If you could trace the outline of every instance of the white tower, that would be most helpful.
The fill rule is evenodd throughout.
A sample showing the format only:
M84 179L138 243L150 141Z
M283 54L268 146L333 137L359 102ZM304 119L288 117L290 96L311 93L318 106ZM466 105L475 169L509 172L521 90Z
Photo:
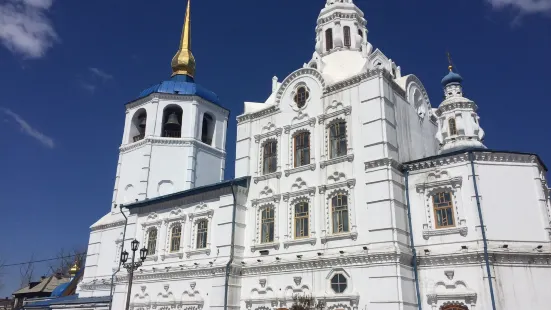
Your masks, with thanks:
M476 112L478 108L474 102L464 97L461 83L463 79L459 74L453 72L453 68L450 64L448 74L443 78L441 83L444 87L445 99L439 106L436 112L438 119L439 128L436 137L440 144L439 154L448 153L462 149L473 148L486 148L482 142L484 138L485 134L479 123L479 117Z
M141 92L139 98L127 104L125 126L118 164L113 200L113 204L123 204L152 198L196 187L221 181L224 175L226 131L229 111L220 106L217 95L194 82L195 60L191 52L190 17L189 1L179 49L172 61L172 77Z

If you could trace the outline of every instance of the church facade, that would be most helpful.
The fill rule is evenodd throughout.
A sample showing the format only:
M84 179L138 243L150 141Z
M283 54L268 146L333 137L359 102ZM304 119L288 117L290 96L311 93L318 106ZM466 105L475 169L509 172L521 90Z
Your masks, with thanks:
M138 98L126 104L126 119L118 163L111 211L92 225L84 276L78 290L80 299L111 297L109 302L98 303L94 309L125 309L130 274L121 266L121 252L130 252L130 242L137 240L147 251L146 259L134 274L130 297L130 309L243 309L260 310L290 308L295 296L311 296L319 309L436 310L499 309L547 309L551 299L551 213L545 166L537 155L488 149L483 143L484 135L475 102L463 96L462 77L450 68L442 83L445 99L434 108L421 81L414 74L404 74L397 64L369 43L364 13L350 0L328 0L317 18L315 52L303 66L280 81L274 76L272 91L265 102L245 102L243 114L237 116L235 179L223 181L226 167L226 131L229 113L214 93L195 82L195 59L191 51L191 25L189 1L180 46L172 61L173 77L143 91Z

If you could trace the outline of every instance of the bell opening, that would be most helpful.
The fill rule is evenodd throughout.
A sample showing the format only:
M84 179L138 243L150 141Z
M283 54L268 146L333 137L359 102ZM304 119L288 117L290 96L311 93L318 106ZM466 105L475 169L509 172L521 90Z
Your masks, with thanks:
M141 108L135 112L132 118L130 131L129 134L129 143L137 142L144 139L146 131L147 125L147 113L145 109Z
M164 109L163 116L163 128L162 137L173 138L181 138L182 116L183 112L180 106L170 105L172 106L168 106Z

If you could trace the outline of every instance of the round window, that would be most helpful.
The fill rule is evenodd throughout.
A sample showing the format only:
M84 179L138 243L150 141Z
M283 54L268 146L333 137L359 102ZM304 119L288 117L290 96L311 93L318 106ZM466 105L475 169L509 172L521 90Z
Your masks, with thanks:
M347 280L345 276L341 274L335 274L331 279L331 286L335 293L342 293L346 290L347 286Z

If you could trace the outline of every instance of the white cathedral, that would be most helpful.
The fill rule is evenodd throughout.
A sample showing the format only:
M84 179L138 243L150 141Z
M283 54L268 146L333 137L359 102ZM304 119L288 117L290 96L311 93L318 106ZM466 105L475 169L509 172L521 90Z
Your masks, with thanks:
M491 310L551 309L551 213L545 166L536 154L486 149L476 103L463 96L462 77L450 67L442 82L445 99L434 109L421 81L413 74L403 74L401 67L370 44L363 12L350 0L328 0L317 18L315 51L309 61L281 81L273 77L272 92L264 102L245 102L243 114L237 116L235 179L223 181L226 164L226 136L229 113L216 94L194 82L195 59L191 52L190 6L189 1L179 50L172 61L172 77L143 91L138 98L126 104L126 117L111 209L91 227L85 270L78 289L78 300L63 309L124 309L128 298L131 310L200 309L270 310L291 308L294 296L311 296L320 310ZM129 252L134 239L147 249L147 258L132 276L131 293L128 297L129 273L121 264L121 252Z

